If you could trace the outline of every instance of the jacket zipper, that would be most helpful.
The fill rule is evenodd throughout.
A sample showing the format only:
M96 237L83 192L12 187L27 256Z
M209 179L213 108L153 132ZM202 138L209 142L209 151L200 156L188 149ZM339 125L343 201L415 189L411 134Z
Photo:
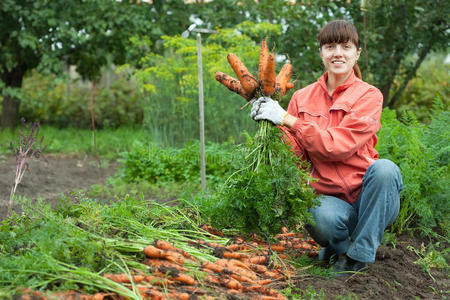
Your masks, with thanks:
M347 184L336 165L336 163L333 163L337 173L339 177L343 183L348 196L352 196L350 194L350 190Z

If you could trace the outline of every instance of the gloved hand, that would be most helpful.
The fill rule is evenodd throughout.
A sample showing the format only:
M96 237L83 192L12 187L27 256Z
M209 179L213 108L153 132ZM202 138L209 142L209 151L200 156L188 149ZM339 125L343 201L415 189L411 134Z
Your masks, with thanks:
M250 115L252 119L256 121L259 120L266 120L270 121L276 125L283 125L283 118L286 116L287 112L280 106L278 102L268 97L261 97L255 101L252 106L251 114Z

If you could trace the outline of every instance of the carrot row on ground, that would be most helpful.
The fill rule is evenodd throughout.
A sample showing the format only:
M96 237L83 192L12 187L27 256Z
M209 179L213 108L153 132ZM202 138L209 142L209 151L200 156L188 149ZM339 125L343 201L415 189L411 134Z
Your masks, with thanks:
M143 249L145 256L143 263L149 267L150 274L138 271L127 274L103 274L104 278L120 284L131 291L135 290L144 299L194 299L199 296L203 299L215 299L210 295L214 295L220 298L228 298L231 294L236 296L240 294L258 299L285 299L283 295L273 288L280 284L294 273L296 269L286 261L280 264L275 264L272 258L285 259L300 253L305 254L316 254L318 247L312 240L304 239L302 234L290 232L285 228L276 237L278 242L270 243L256 235L251 236L250 240L239 237L234 239L233 244L225 245L200 240L191 242L195 247L211 250L218 259L213 262L200 262L189 253L174 246L167 241L157 240ZM32 291L15 298L24 300L29 299L80 299L91 300L114 299L127 299L122 296L112 293L99 293L92 295L87 295L72 291L47 294ZM202 229L208 232L213 236L225 236L222 232L207 225L202 225ZM202 272L189 272L196 268ZM189 266L184 263L189 262Z

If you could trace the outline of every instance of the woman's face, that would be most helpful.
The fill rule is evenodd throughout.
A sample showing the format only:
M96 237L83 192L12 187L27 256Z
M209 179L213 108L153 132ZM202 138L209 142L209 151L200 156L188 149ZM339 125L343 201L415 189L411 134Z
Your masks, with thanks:
M357 49L356 45L353 42L349 41L345 43L336 43L324 44L320 49L320 55L322 59L324 65L329 75L335 75L339 76L343 75L347 75L351 72L354 65L357 61L361 52L361 48Z

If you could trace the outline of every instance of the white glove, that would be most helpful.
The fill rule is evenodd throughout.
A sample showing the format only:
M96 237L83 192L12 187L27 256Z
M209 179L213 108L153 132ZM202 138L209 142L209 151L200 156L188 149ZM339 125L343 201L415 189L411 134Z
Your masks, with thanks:
M261 97L254 102L252 108L250 116L254 121L261 120L266 120L270 121L276 125L283 125L283 119L287 113L279 104L278 102L268 97Z

